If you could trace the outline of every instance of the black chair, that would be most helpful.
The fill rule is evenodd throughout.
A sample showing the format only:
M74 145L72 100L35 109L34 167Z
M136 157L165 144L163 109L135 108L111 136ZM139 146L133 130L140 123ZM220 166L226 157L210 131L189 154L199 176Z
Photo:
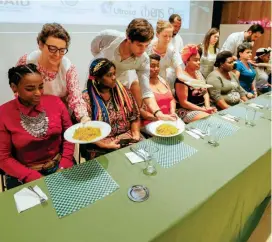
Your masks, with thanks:
M2 192L4 192L6 190L5 179L5 175L4 171L0 169L0 173L1 185Z

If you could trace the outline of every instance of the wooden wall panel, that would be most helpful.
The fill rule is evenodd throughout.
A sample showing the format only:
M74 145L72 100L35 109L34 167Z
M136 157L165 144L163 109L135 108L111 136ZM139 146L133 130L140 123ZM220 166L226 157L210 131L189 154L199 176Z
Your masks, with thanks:
M221 22L223 24L236 24L240 20L260 20L267 19L271 20L271 2L269 1L228 1L223 3L223 8ZM267 47L271 46L271 28L265 28L265 32L263 36L258 40L255 43L253 51L255 53L256 50L261 47Z

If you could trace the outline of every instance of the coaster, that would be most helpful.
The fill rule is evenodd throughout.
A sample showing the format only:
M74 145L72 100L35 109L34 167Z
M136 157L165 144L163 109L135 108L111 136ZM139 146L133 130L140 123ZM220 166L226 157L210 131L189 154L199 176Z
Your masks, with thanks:
M142 202L148 199L149 197L149 192L148 188L142 185L135 185L130 188L129 188L128 192L128 196L130 199L131 200L135 202Z

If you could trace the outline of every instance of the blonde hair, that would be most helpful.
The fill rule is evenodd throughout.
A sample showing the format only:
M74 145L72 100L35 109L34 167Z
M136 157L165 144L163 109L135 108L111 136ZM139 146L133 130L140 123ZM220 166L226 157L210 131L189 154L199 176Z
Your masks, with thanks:
M173 30L173 28L172 24L168 21L160 20L157 21L156 29L156 33L159 34L164 30L168 28L172 28Z

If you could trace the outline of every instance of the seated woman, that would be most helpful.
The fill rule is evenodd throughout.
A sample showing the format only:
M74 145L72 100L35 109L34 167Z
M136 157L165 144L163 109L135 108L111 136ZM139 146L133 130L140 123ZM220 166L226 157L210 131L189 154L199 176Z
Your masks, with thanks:
M177 109L176 114L186 123L192 122L208 116L210 114L216 112L216 108L210 106L210 100L208 92L206 88L195 88L177 79L176 78L175 85L175 96L177 103ZM185 73L189 76L199 81L199 83L205 84L205 80L199 70L200 68L200 64L201 50L195 45L190 44L186 45L182 51L182 59L185 64Z
M160 111L164 113L164 114L168 114L175 118L176 118L175 110L176 108L176 102L173 96L169 85L163 78L159 76L160 68L160 56L156 54L152 54L149 56L150 60L150 87L152 90L154 94L157 103L160 109ZM142 123L143 129L143 131L148 133L148 125L153 121L158 121L157 117L152 114L152 112L145 107L144 107L140 109L142 118L144 119Z
M240 86L239 81L236 76L232 71L234 66L234 62L232 53L228 51L222 51L217 55L216 60L214 65L217 69L210 73L207 79L207 84L212 84L210 85L214 86L208 89L210 96L216 104L219 109L226 109L232 106L238 104L242 100L247 101L246 93L244 89Z
M64 56L68 51L68 49L70 42L70 37L68 33L60 24L54 23L49 23L44 25L40 33L38 34L37 41L39 49L29 54L26 54L19 59L17 65L24 65L30 63L37 65L37 68L42 75L42 78L44 82L44 94L57 96L61 98L68 107L70 112L76 117L77 121L85 122L89 120L86 105L83 100L79 85L78 75L75 67L68 58Z
M9 83L13 91L19 94L17 98L0 106L0 168L7 174L6 179L6 184L8 189L40 178L44 176L65 168L73 167L73 161L74 145L64 140L63 135L64 131L71 126L71 122L68 111L63 103L58 97L43 95L43 82L42 77L34 64L27 64L29 65L18 66L10 69L8 73Z
M257 66L256 71L256 87L259 93L263 93L270 92L271 90L271 64L269 64L271 52L271 48L260 48L256 51L256 55L255 58Z
M237 76L239 80L241 86L245 91L249 93L247 96L249 98L257 97L257 92L254 81L256 76L256 72L252 65L248 62L251 60L252 54L252 46L250 43L246 42L241 44L240 44L237 49L237 58L238 58L236 70L237 70Z
M131 142L137 142L141 139L140 130L140 113L137 104L130 91L123 86L116 78L116 67L112 62L104 58L98 58L91 63L87 85L87 89L83 93L83 97L86 103L89 114L92 120L104 121L110 124L111 128L111 132L108 137L93 144L89 144L82 148L83 153L82 155L87 159L93 159L93 158L107 153L120 148L120 140L125 139L131 139Z

